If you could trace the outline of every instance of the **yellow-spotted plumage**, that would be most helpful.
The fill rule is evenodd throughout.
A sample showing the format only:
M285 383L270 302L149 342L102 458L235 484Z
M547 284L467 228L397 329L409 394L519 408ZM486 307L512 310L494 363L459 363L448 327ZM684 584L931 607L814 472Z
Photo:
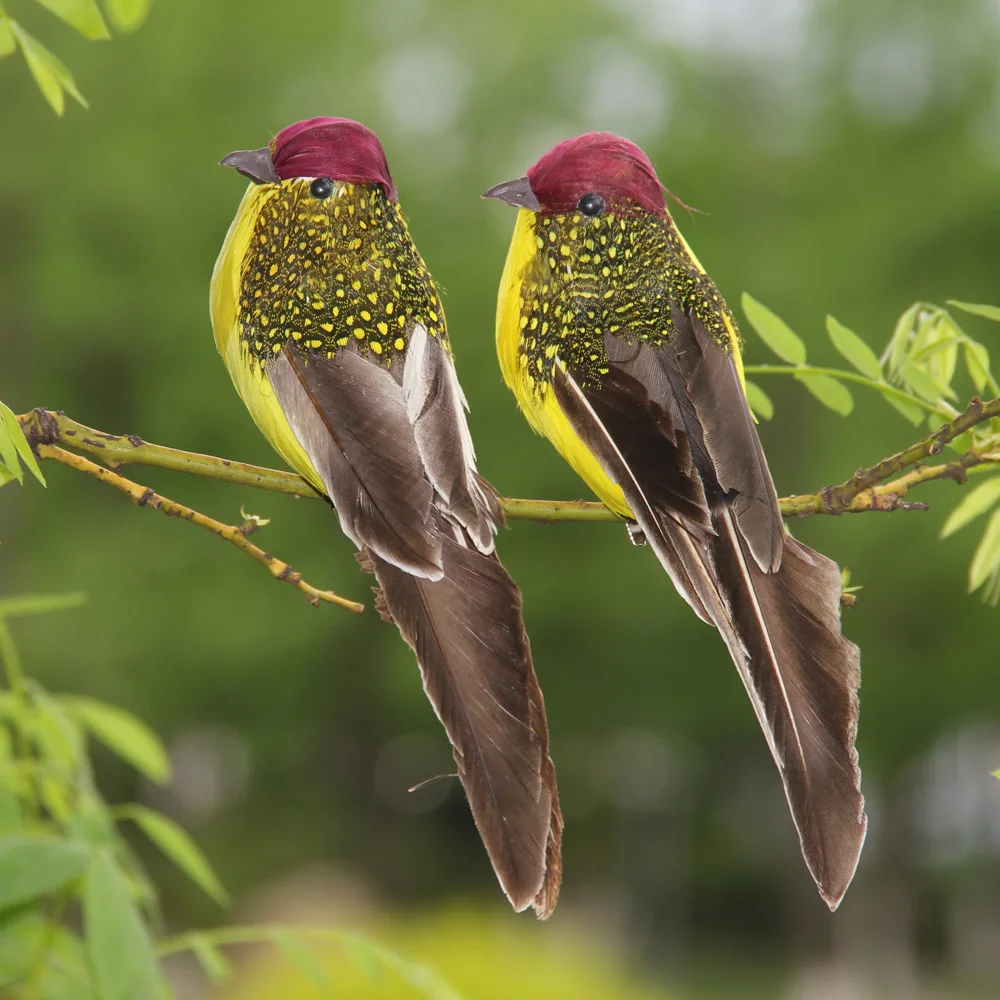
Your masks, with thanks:
M453 746L459 778L500 883L517 909L533 906L542 918L550 914L558 898L562 823L543 704L522 619L520 593L494 553L494 535L500 516L495 493L479 476L437 289L407 231L381 145L371 131L344 118L303 121L281 132L268 148L231 154L223 160L253 180L229 230L212 277L211 311L216 343L239 393L260 430L287 462L333 502L343 530L359 548L362 563L379 581L378 607L416 652L424 688Z
M579 212L544 217L521 207L517 218L498 294L497 347L503 377L533 429L550 440L564 458L607 506L624 517L632 517L619 485L613 482L572 428L550 390L551 374L557 358L582 372L582 381L597 381L606 373L603 339L604 330L621 338L632 337L654 345L672 337L672 319L652 303L643 311L643 295L654 300L659 294L660 274L672 274L680 302L703 316L707 327L733 356L741 385L743 380L740 336L730 313L701 265L673 223L609 213L600 218L587 218Z
M256 224L266 204L277 193L274 189L251 183L242 200L227 234L213 272L210 302L212 322L216 345L239 394L260 431L286 462L320 492L325 492L322 481L292 430L276 398L261 361L251 356L247 340L240 334L239 313L241 271Z
M745 397L740 339L731 312L666 210L662 187L648 158L634 144L606 133L593 133L560 143L521 177L485 193L519 208L498 298L497 346L502 374L532 427L548 439L608 507L633 522L632 539L647 541L680 593L699 617L718 628L743 682L780 771L807 865L828 905L837 906L854 874L866 829L855 744L859 651L839 633L839 571L834 563L791 538L784 529L770 475Z
M539 258L534 213L522 208L518 214L499 290L497 321L497 350L504 381L514 394L521 409L533 429L550 440L562 456L606 505L623 516L631 516L620 487L611 481L596 459L575 433L544 382L535 377L524 362L527 356L521 349L529 319L522 311L524 283L539 280L536 276L544 267Z

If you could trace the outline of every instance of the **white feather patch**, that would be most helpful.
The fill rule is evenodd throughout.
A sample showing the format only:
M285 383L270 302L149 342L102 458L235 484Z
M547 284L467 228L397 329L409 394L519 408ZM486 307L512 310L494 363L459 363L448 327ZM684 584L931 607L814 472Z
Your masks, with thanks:
M440 440L430 441L421 430L421 422L433 408L441 407L435 432L457 436L461 470L461 488L470 498L478 513L475 523L463 523L473 537L478 549L485 553L492 552L495 525L489 513L489 503L480 486L476 474L476 455L466 416L468 404L456 374L453 362L443 345L432 342L425 328L415 323L410 334L404 369L402 386L407 416L416 433L417 444L422 454L428 478L446 505L457 502L455 480L446 480L440 458L433 453L433 445L440 445Z

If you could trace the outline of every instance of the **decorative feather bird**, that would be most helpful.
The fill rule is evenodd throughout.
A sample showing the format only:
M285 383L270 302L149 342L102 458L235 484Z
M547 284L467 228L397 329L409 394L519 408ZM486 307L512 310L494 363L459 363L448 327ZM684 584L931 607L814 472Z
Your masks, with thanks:
M503 377L533 429L545 436L607 506L632 523L633 540L648 542L681 595L701 619L718 628L750 698L781 775L807 866L830 909L837 908L855 872L866 829L855 741L858 714L859 650L840 634L840 576L836 564L789 536L781 519L774 486L744 394L740 339L733 316L666 210L663 188L648 157L633 143L608 133L592 133L563 141L543 156L522 178L493 187L484 194L520 209L498 295L497 346Z
M251 180L223 245L212 278L211 311L216 343L238 391L262 433L288 463L333 502L343 529L380 585L379 608L416 652L425 690L448 735L472 814L502 887L517 911L530 905L545 918L556 904L561 873L560 849L562 825L543 703L522 619L520 593L494 552L494 533L502 517L493 488L480 479L437 289L407 231L381 143L368 128L344 118L315 118L286 127L266 148L232 153L221 160Z

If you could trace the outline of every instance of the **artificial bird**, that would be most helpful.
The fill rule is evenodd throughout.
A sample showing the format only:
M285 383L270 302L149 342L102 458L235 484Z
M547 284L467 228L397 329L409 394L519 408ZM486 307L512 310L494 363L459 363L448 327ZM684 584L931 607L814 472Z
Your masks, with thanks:
M781 518L774 486L745 397L740 337L733 316L666 209L663 187L650 160L634 143L609 133L591 133L563 141L540 158L523 177L495 186L483 194L519 209L499 291L496 336L502 375L531 426L546 437L605 504L628 521L634 542L647 541L679 592L700 618L718 628L740 675L780 773L806 864L824 901L835 910L853 877L867 828L855 742L858 712L859 650L840 633L840 572L832 561L789 536Z
M382 146L375 134L357 122L339 118L317 118L293 124L262 149L233 152L220 161L251 179L213 270L211 312L215 341L236 387L260 430L288 464L331 500L344 530L379 583L378 606L416 653L425 691L448 735L473 817L502 887L517 910L533 906L541 918L550 915L558 897L562 824L543 702L522 619L520 593L495 554L494 533L502 518L496 494L479 475L438 291L406 228Z

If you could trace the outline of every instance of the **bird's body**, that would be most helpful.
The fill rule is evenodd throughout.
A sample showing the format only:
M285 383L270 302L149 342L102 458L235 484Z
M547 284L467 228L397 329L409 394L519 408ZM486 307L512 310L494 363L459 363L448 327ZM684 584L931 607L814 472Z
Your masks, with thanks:
M314 119L283 130L268 149L232 154L224 159L253 180L227 236L213 275L211 305L216 343L240 395L261 431L286 461L334 503L341 524L380 583L379 607L417 653L425 690L451 741L473 815L502 886L518 910L530 905L546 917L555 905L559 887L561 824L545 716L521 615L520 594L495 555L493 536L501 517L495 494L476 472L475 456L437 290L408 233L379 141L364 127L344 119Z
M266 375L267 365L288 345L304 356L330 360L347 348L384 370L403 369L412 332L418 326L443 344L448 344L442 311L433 281L411 240L399 208L372 186L334 181L327 208L311 195L309 179L294 179L277 186L250 185L238 210L217 262L213 280L212 313L217 346L243 400L261 431L287 462L322 492L323 483L288 423Z
M533 429L551 440L559 452L607 506L624 517L632 517L620 486L614 482L576 433L551 392L551 361L557 354L581 385L597 385L608 374L602 334L606 331L616 340L642 342L656 348L670 341L672 318L663 312L666 301L663 285L668 279L673 298L700 317L724 351L732 354L742 384L742 366L738 331L724 301L671 220L612 214L586 220L579 211L547 217L522 208L518 214L498 296L497 347L503 377Z
M700 618L719 629L755 709L781 774L807 864L830 907L837 906L854 873L866 829L855 743L859 650L839 634L839 573L834 563L788 536L781 520L775 490L745 398L739 336L731 312L669 216L653 166L637 146L607 133L592 133L558 144L521 178L486 192L520 208L498 298L497 347L503 376L532 427L546 436L609 508L636 523L682 596Z

